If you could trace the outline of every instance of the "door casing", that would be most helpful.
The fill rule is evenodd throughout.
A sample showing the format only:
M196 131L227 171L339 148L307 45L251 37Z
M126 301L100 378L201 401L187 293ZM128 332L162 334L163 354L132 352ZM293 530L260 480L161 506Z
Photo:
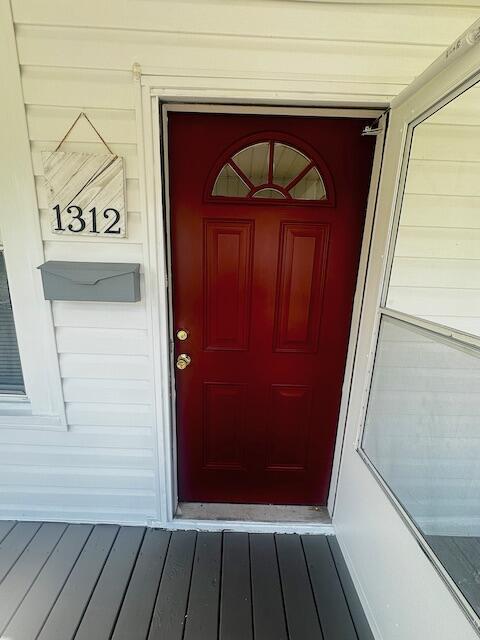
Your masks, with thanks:
M177 483L174 362L172 348L173 338L171 290L168 286L171 271L169 218L170 214L167 122L169 111L244 114L259 114L319 117L380 118L385 110L380 108L305 107L266 105L251 105L198 103L202 98L189 97L195 104L174 96L165 96L165 92L157 89L154 78L142 78L140 74L137 79L136 105L138 117L137 124L139 144L140 178L142 205L146 212L145 242L148 247L148 255L145 259L145 289L151 324L151 340L155 387L156 431L158 446L158 455L156 468L158 520L152 520L150 524L177 528L224 529L228 522L175 520L175 512L178 504ZM333 513L337 481L344 436L344 428L359 322L359 314L362 298L371 237L385 126L381 126L377 137L354 303L351 328L328 504L329 512ZM302 524L256 523L244 521L229 522L229 529L265 532L272 531L323 533L331 531L331 525L319 524Z

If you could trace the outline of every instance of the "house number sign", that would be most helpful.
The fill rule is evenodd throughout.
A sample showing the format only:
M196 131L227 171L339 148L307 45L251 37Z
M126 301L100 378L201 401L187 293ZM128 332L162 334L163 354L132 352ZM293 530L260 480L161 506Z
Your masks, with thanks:
M45 179L48 196L52 232L58 234L116 237L126 237L125 197L125 184L123 159L115 155L101 155L82 153L68 153L59 151L42 153Z
M123 159L113 153L99 132L85 113L81 112L70 127L54 152L44 152L42 156L45 180L49 204L52 233L63 234L86 235L90 237L126 237L125 192L125 180ZM73 129L82 118L88 123L108 151L108 155L67 152L60 151L60 148Z

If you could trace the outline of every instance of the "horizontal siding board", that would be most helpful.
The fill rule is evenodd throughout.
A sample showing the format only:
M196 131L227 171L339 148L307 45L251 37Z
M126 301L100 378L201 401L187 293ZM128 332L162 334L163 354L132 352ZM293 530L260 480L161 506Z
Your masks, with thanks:
M137 148L136 144L119 144L115 143L115 153L124 159L125 177L128 179L139 179L139 174ZM58 145L58 140L42 140L38 141L31 141L32 161L33 171L35 176L44 176L42 153L48 151L54 151ZM106 151L105 146L98 139L90 142L76 142L72 141L68 138L61 146L61 150L67 152L74 152L89 153L103 155Z
M153 469L153 451L137 449L129 450L120 449L96 448L80 449L72 447L57 447L49 446L42 449L33 446L3 445L4 454L8 461L5 466L13 465L34 466L42 465L47 466L70 466L74 472L75 467L89 468L140 469ZM60 510L66 505L58 504Z
M62 491L60 488L41 488L37 491L33 491L32 488L26 490L21 488L11 487L5 490L0 487L0 496L6 509L11 505L17 508L30 507L33 500L37 509L44 507L54 507L58 509L60 504L65 503L69 509L88 509L92 504L92 497L96 508L107 512L113 509L122 510L130 510L144 513L153 514L155 510L155 498L150 492L137 491L130 488L128 491L108 489L102 490L98 489L94 491L86 489L81 493L76 490L67 488Z
M60 354L60 368L62 376L76 378L146 380L150 380L151 370L151 365L148 356L144 356L130 355L126 356L114 354L103 355L83 354Z
M6 429L0 430L0 445L18 445L26 447L34 447L38 445L44 448L39 451L46 451L48 447L56 446L85 449L91 448L98 451L103 448L111 451L113 455L118 448L129 451L135 449L150 449L153 443L153 436L150 428L136 427L113 427L97 426L93 427L81 426L71 426L68 432L34 430L30 431L26 430Z
M396 256L405 257L427 257L447 259L480 259L480 229L416 227L407 227L401 226L396 247Z
M480 150L477 145L472 144L472 138L477 139L480 134L480 114L478 110L478 104L480 100L480 91L474 90L471 99L472 103L470 107L471 111L470 123L475 114L478 120L478 125L465 126L463 117L458 120L459 125L449 124L430 124L424 123L415 129L414 140L410 157L416 160L449 161L456 162L480 162ZM464 96L470 96L467 92ZM462 95L462 104L464 99Z
M102 261L109 262L143 262L143 248L141 244L126 243L116 239L115 242L91 242L87 241L80 243L73 243L58 241L48 241L44 242L45 260L51 260L95 261L98 261L99 253L101 251Z
M149 427L153 425L153 420L152 407L148 405L123 405L119 407L115 404L111 404L105 403L101 404L73 403L68 403L66 407L67 418L70 426L106 426Z
M447 368L437 369L406 367L408 368L390 368L386 369L382 367L379 371L382 375L377 376L375 387L378 391L385 391L408 390L440 392L463 392L480 393L480 368L474 369L451 369Z
M27 105L26 112L30 141L45 140L61 140L78 115L78 108L51 106ZM88 109L88 116L107 143L112 142L126 144L136 144L136 130L135 111L122 109ZM98 142L98 137L86 120L82 118L69 134L69 140L75 142Z
M143 302L134 304L128 303L116 303L61 301L54 301L52 305L55 327L68 327L122 329L147 329L146 308Z
M21 71L22 85L25 105L73 107L77 109L80 104L83 108L98 109L134 109L134 89L131 72L127 71L111 71L47 68L22 66Z
M366 67L371 77L378 79L390 79L394 82L408 82L442 52L443 46L397 45L386 43L355 42L355 57L350 42L336 41L318 41L300 40L295 43L295 57L283 41L277 41L270 38L258 39L218 35L181 34L100 29L63 28L31 26L17 26L17 41L20 64L29 65L124 70L131 69L132 60L138 60L145 69L172 73L180 69L191 70L193 76L199 72L229 70L226 75L233 76L248 68L250 75L272 73L297 76L299 68L303 74L311 73L317 77L345 74L353 78L357 73L364 76ZM395 74L393 64L402 52L402 71ZM101 49L94 45L102 41ZM59 59L58 50L64 53Z
M69 327L58 327L56 331L57 345L59 353L78 353L101 354L130 355L144 355L148 354L148 344L147 333L142 330L133 329L129 330L100 328L100 329Z
M136 470L126 469L121 471L117 469L87 469L63 467L57 467L53 469L43 466L11 466L0 468L0 486L5 488L9 486L24 487L34 486L39 487L59 487L63 489L82 487L86 489L102 489L154 491L155 487L155 482L153 470Z
M127 380L116 380L112 381L91 379L89 380L65 379L63 383L64 397L66 402L89 403L117 403L118 405L127 404L150 404L152 401L152 392L150 382Z
M406 192L412 194L426 194L454 196L480 196L480 184L478 178L479 166L477 162L457 162L430 160L411 160L409 164L409 172L406 187Z
M455 417L459 415L477 415L480 402L480 393L462 392L451 392L423 391L411 390L398 390L384 391L375 401L375 412L387 415L395 414L412 415L422 415L428 410L431 415L449 415Z
M454 259L444 260L440 258L404 257L395 257L390 283L392 287L408 286L413 287L463 289L478 289L480 281L480 260L468 259ZM444 315L448 315L445 307L440 311ZM432 310L431 315L435 315Z
M480 289L463 288L459 289L438 287L434 288L423 287L390 286L388 296L388 305L395 309L400 309L413 315L439 315L448 310L454 310L459 316L480 317ZM477 286L480 285L480 281L477 281Z
M405 194L403 201L401 225L408 227L422 226L433 227L447 227L456 228L460 227L475 228L480 228L478 212L480 205L480 197L476 196L469 197L465 196L422 194Z
M78 6L66 5L59 0L43 0L41 9L34 1L26 2L17 0L13 3L14 19L18 24L68 25L82 27L104 27L175 32L179 31L211 33L227 33L233 36L245 36L292 39L297 38L319 40L326 39L357 40L361 32L363 41L379 41L378 23L382 24L382 40L408 44L416 41L423 44L428 37L436 43L446 46L478 17L476 7L467 4L460 9L442 3L434 12L427 6L423 6L416 0L407 12L398 2L378 2L360 6L348 2L348 6L336 4L269 2L267 6L261 1L251 2L241 1L227 7L217 2L203 2L201 6L194 2L185 3L137 1L133 3L124 3L121 8L103 3L100 11L97 3L90 0Z

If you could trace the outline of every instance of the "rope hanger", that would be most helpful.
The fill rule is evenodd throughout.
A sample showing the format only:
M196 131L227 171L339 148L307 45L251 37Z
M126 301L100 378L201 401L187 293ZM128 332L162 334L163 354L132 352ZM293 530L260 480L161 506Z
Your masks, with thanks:
M62 139L54 151L57 152L65 141L79 120L83 117L87 120L88 123L95 132L105 146L112 155L115 155L107 143L99 132L88 117L85 112L80 112L79 114Z

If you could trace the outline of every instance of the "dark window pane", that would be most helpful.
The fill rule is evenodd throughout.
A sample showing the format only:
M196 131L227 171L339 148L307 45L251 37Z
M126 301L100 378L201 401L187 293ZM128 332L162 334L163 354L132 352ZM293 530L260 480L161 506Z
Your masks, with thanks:
M12 309L8 287L7 277L3 253L0 251L0 393L13 393L24 392L24 385Z

